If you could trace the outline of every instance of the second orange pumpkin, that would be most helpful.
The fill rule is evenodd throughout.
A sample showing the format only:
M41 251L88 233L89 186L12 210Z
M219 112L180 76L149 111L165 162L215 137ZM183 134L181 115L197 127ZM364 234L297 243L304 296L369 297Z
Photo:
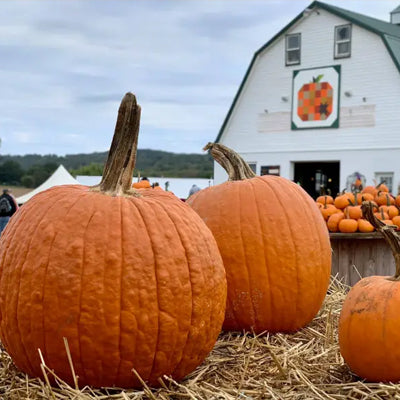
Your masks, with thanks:
M238 154L220 144L208 144L204 149L210 149L212 155L229 173L229 181L203 190L190 197L187 202L201 216L213 233L221 253L227 274L228 288L227 309L223 329L228 330L246 330L278 332L292 332L304 327L317 313L325 296L329 281L331 268L331 251L328 230L319 210L312 198L299 186L284 178L270 175L256 176Z

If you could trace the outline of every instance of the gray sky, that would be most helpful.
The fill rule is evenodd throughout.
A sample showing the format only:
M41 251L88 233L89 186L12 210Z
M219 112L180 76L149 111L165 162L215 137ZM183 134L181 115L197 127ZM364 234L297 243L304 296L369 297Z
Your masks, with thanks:
M114 130L118 107L123 95L128 91L135 93L142 108L139 148L148 148L181 153L202 153L202 147L216 137L253 55L265 43L312 2L302 0L0 0L0 122L1 154L52 154L63 155L108 150ZM327 3L389 21L389 13L400 4L400 0L324 0Z

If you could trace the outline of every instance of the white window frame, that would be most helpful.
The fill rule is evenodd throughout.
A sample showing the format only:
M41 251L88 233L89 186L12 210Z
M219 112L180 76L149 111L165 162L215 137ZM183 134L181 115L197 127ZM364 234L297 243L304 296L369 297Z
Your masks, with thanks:
M341 25L335 26L334 33L334 58L347 58L351 56L351 46L352 32L352 28L351 24L343 24L345 25ZM345 39L338 39L338 30L345 27L348 27L349 31L349 37ZM339 53L339 45L345 43L349 43L349 48L348 52L343 53Z
M299 65L301 61L301 33L293 33L295 34L290 34L286 35L285 40L285 64L286 66L295 65ZM289 47L289 40L291 37L295 37L296 35L298 38L298 43L299 41L298 47ZM290 51L298 51L299 57L298 55L298 60L293 61L289 61L289 57L288 56Z
M249 161L251 162L247 162L247 163L251 169L256 175L257 173L257 162Z
M382 182L385 181L385 184L388 188L390 193L393 193L394 173L395 172L375 172L375 177L376 183L377 185Z

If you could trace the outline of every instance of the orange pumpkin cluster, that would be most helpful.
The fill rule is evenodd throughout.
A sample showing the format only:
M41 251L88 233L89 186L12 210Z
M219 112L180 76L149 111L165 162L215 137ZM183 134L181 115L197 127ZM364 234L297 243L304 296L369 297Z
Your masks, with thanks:
M334 198L328 195L319 196L316 200L318 206L330 232L340 232L345 233L363 232L365 233L372 232L376 229L363 217L361 207L362 201L370 201L375 205L376 209L374 214L377 218L390 225L396 225L400 230L400 195L394 196L390 194L387 186L382 183L377 186L367 186L360 192L348 192L344 191L340 193Z

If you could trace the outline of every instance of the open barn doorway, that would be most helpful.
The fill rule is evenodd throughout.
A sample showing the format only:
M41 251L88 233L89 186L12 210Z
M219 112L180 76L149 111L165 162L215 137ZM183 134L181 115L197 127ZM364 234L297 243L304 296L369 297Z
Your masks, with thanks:
M294 162L294 181L302 186L303 189L305 190L315 199L322 194L329 194L335 197L339 191L340 162Z

